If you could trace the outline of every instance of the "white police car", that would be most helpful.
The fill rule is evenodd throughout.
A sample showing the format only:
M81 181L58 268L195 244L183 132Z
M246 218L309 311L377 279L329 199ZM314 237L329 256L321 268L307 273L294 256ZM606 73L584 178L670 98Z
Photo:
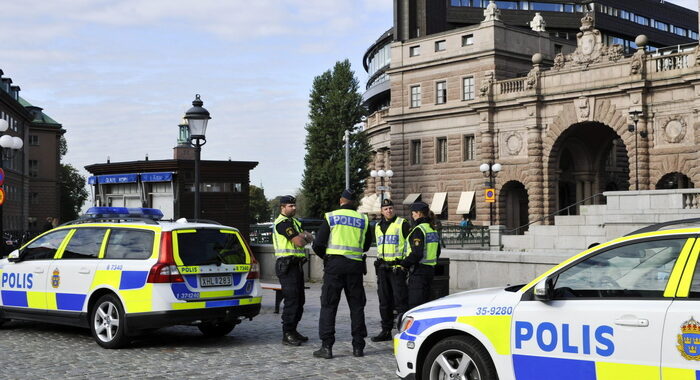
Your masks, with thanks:
M212 223L192 223L183 219L174 222L160 221L163 213L154 209L130 209L114 207L96 207L89 210L85 217L42 234L0 261L0 325L11 319L39 321L89 327L96 342L104 348L118 348L129 342L129 337L146 330L179 324L196 324L205 335L227 335L242 319L251 319L260 312L261 293L258 265L245 241L237 229Z
M393 340L398 369L396 374L405 379L438 379L597 380L653 379L700 380L700 268L697 264L700 251L700 219L689 224L685 221L670 222L648 227L635 233L592 248L561 263L526 285L462 292L419 306L406 313L400 330Z

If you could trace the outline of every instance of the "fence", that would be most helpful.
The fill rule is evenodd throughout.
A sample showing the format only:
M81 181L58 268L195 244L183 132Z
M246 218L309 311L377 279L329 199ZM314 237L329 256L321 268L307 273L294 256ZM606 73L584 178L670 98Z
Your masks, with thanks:
M449 225L447 226L443 226L441 230L441 238L445 246L453 247L457 246L461 247L478 245L482 247L489 247L490 237L488 226L472 226L467 228L457 225Z

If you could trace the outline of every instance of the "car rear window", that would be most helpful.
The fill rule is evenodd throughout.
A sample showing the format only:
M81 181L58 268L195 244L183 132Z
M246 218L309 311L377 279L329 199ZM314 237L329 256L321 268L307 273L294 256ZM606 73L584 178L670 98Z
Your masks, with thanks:
M243 264L247 263L248 255L245 248L242 244L238 234L233 231L213 229L198 229L196 230L187 230L177 231L177 250L183 265L187 266L213 264Z
M151 257L154 240L154 232L149 230L129 229L111 229L108 243L105 251L104 258L109 259L145 259Z
M78 228L72 236L62 255L62 259L95 259L98 257L106 229L107 228Z

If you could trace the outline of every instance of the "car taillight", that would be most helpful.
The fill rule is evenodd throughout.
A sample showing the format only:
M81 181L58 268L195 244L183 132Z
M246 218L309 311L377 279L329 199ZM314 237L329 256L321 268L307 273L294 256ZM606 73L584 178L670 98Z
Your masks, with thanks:
M172 246L172 237L171 232L163 232L161 236L161 242L158 262L152 266L147 279L147 283L171 283L184 282L184 278L180 274L174 261Z
M251 256L251 268L247 276L247 279L260 279L259 264L255 258Z

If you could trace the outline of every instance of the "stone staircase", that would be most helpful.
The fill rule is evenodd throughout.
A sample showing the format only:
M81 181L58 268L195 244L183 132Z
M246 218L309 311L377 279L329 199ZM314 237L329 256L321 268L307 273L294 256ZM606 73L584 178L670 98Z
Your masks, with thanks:
M600 205L581 205L579 215L555 216L554 225L531 225L525 235L501 235L501 249L507 251L525 251L567 257L587 249L590 244L606 242L648 225L673 220L692 218L700 218L700 189L677 189L673 190L623 191L605 192L606 204Z

